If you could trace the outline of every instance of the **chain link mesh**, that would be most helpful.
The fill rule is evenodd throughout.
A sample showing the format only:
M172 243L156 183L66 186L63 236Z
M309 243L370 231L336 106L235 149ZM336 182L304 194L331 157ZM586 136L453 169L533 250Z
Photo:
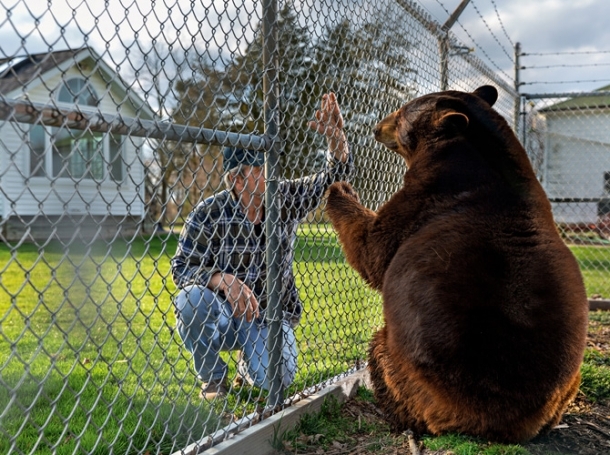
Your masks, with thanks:
M0 0L0 35L6 38L0 45L0 452L9 454L80 453L185 453L207 447L267 416L275 403L266 388L230 381L226 398L199 399L201 384L177 326L173 300L179 295L169 264L177 249L179 234L192 210L202 201L223 190L222 149L228 145L259 150L277 158L267 177L268 190L277 182L312 175L325 167L329 154L324 137L308 129L323 93L336 92L355 169L351 181L365 204L375 211L401 185L405 164L373 141L372 129L376 122L414 97L447 88L470 91L483 84L494 84L501 92L495 108L514 125L518 96L512 88L410 0L254 2L108 0L104 2ZM382 325L380 297L365 286L345 262L334 233L326 219L323 205L307 213L297 232L292 269L304 310L292 337L270 318L271 346L293 345L299 351L294 382L279 391L285 406L364 366L370 335ZM552 198L565 236L598 245L608 236L605 202L610 179L604 172L603 107L563 111L553 102L537 101L527 107L522 134ZM601 249L583 251L581 257L597 277L589 292L607 295L606 268ZM245 349L221 352L230 379L248 377L242 370ZM272 280L268 294L281 293L285 282ZM282 256L281 243L274 248L267 256ZM238 266L249 260L234 250ZM271 347L271 361L283 360ZM572 118L574 129L561 124ZM281 374L277 364L267 371Z
M594 92L586 93L568 93L525 95L522 113L522 138L538 176L552 204L553 213L559 230L579 260L590 299L608 299L610 282L607 248L610 244L610 142L608 136L607 122L610 118L610 91L605 87Z

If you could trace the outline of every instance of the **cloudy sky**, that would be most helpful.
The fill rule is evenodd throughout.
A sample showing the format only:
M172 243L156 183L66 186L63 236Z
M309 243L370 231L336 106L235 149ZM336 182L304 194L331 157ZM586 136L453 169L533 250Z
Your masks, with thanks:
M0 58L31 52L44 52L50 48L57 50L84 44L92 45L99 52L106 52L121 63L126 49L136 40L178 43L188 47L191 38L210 47L221 45L230 48L242 45L259 18L260 3L254 7L251 0L156 0L48 0L0 0ZM493 69L512 76L514 46L518 41L527 55L521 58L521 65L527 67L521 73L522 93L574 92L592 90L610 84L610 0L471 0L451 31ZM305 11L321 12L320 5L327 3L331 9L330 14L350 14L350 8L374 8L377 1L347 0L293 0ZM418 0L421 7L440 23L444 22L462 0ZM216 31L214 37L209 32L212 24Z
M522 93L550 93L594 90L610 83L610 0L471 0L452 30L469 47L474 41L475 53L488 63L483 51L493 59L496 64L512 75L514 46L519 41L523 53L530 54L520 58L521 65L526 67L521 73L521 80L526 84L521 87ZM440 23L444 23L449 16L460 4L462 0L421 0L420 4Z

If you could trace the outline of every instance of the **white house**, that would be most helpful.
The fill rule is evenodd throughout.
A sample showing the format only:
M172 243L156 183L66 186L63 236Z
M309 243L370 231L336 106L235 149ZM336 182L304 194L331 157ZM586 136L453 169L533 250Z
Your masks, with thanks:
M11 241L34 239L110 236L118 234L132 234L141 228L146 215L145 198L145 168L141 153L145 142L142 138L35 124L20 123L8 120L0 122L0 240ZM150 106L134 93L104 60L89 47L27 56L0 62L0 101L25 100L64 110L85 112L151 120L155 115Z
M539 110L538 132L542 132L541 143L543 150L542 168L540 172L541 180L549 198L552 202L554 215L557 222L572 225L588 225L596 223L599 216L609 212L610 184L610 95L574 97ZM599 88L598 92L608 92L610 86Z

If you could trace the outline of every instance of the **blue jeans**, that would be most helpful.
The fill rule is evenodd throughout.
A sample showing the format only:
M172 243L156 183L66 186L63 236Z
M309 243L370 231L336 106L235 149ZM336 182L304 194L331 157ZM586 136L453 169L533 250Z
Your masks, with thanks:
M232 306L221 296L205 287L194 285L186 287L179 292L175 300L177 320L177 328L186 348L193 354L194 367L199 379L205 382L223 379L227 374L227 365L220 357L220 351L241 350L244 366L238 365L239 373L256 386L269 390L271 378L267 377L269 358L267 346L268 330L267 323L261 318L248 323L244 317L232 317ZM282 372L282 382L284 387L289 386L295 378L297 366L297 349L294 331L288 321L283 321Z

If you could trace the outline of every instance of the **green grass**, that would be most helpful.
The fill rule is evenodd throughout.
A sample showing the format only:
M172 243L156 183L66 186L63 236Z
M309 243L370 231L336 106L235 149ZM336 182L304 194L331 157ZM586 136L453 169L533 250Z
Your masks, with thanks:
M592 348L587 348L585 352L584 361L581 370L582 377L580 389L589 399L595 402L600 401L606 401L610 400L610 357ZM610 312L605 311L590 312L590 321L600 326L610 326Z
M604 246L571 246L570 248L574 254L579 263L584 280L588 296L599 295L610 300L610 245Z
M118 453L135 453L146 447L159 447L168 454L188 441L200 438L206 430L216 428L218 420L205 405L189 396L196 385L188 373L188 360L181 351L169 327L174 323L169 300L173 287L168 278L167 254L175 249L175 238L139 240L128 246L124 241L108 245L101 242L89 247L81 245L65 249L57 242L41 250L30 244L13 251L5 246L0 246L0 315L2 322L0 340L0 409L0 453L8 453L12 447L27 453L108 453L111 446Z
M347 449L359 444L360 440L365 441L366 449L374 453L401 445L405 438L392 435L388 425L384 422L364 418L356 420L341 414L342 406L333 395L325 399L319 412L303 415L295 427L282 431L281 426L276 429L276 433L271 443L272 447L278 451L288 453L301 453L313 445L319 448L321 454L333 450L337 450L337 444L346 448L345 453L352 453ZM357 391L355 401L373 401L372 392L361 386Z
M240 416L253 411L265 393L245 387L211 407L198 399L198 384L193 375L190 359L173 328L175 321L171 301L175 288L169 273L169 260L176 248L177 236L172 234L161 237L85 245L72 245L67 248L57 242L41 247L26 244L14 249L0 243L0 453L18 452L39 454L106 453L141 453L146 451L170 453L198 440L226 423L230 415ZM301 354L298 377L286 396L347 370L365 358L372 327L380 322L380 301L377 295L365 287L343 260L333 232L325 227L308 226L298 240L295 270L305 308L303 320L297 332Z
M450 434L438 437L424 436L422 439L426 448L430 450L450 450L456 455L528 455L529 451L518 445L511 445L493 444L465 436Z
M16 452L44 454L86 452L104 454L112 447L119 453L157 452L169 453L199 439L223 425L231 415L240 416L253 411L265 393L245 387L230 395L228 400L210 407L198 399L198 384L193 375L190 359L173 330L175 321L171 301L175 288L169 273L169 260L176 248L176 234L157 237L66 247L57 242L41 246L25 244L15 248L0 243L0 453ZM368 289L345 262L332 229L325 225L305 225L299 234L294 268L305 309L303 319L297 330L300 351L298 375L287 396L341 373L365 359L371 334L381 323L381 301L377 294ZM581 264L589 294L608 295L609 250L594 246L572 247ZM583 371L583 383L603 399L607 365L590 355L591 370Z

